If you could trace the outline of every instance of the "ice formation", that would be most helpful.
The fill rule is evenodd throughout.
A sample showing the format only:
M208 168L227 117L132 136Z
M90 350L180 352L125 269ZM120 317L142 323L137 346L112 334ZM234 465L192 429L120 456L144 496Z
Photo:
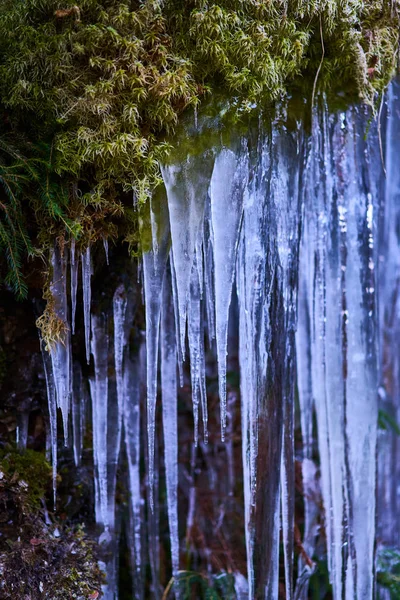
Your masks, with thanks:
M106 531L114 531L116 473L122 440L127 454L130 500L130 542L134 598L142 600L145 593L144 555L147 535L154 597L160 597L158 464L164 464L172 575L179 576L181 544L178 524L186 522L188 544L196 505L195 458L200 446L206 464L212 451L206 446L208 429L207 359L217 360L221 437L226 436L227 498L233 497L235 473L232 439L233 415L239 413L239 393L230 393L227 378L232 326L238 338L242 457L247 573L234 572L237 598L278 599L279 547L282 534L287 599L305 600L318 549L317 539L321 526L325 526L329 574L335 600L373 599L375 584L375 547L393 547L399 542L399 439L389 426L378 432L378 414L388 424L400 420L398 350L400 258L398 232L400 212L400 86L393 82L377 124L366 107L356 106L332 113L322 96L313 108L310 131L287 117L285 105L278 107L275 118L245 134L231 134L229 144L204 150L162 167L164 186L141 211L141 230L146 331L145 338L132 344L130 334L135 306L124 283L116 286L113 301L113 329L106 314L91 313L91 248L82 253L85 337L87 352L93 353L94 377L90 379L95 477L96 518ZM67 258L57 247L53 254L53 293L57 315L65 324L65 342L56 344L44 361L49 403L51 445L54 469L57 461L56 410L61 407L66 436L72 397L73 445L76 464L80 461L86 402L81 370L72 366L66 279ZM194 427L191 471L185 474L186 516L179 509L178 478L178 387L191 381ZM305 519L302 549L294 582L295 412L297 389L302 440L301 461ZM71 245L72 331L75 321L78 259ZM159 454L156 408L160 382L164 456ZM146 416L141 408L143 378L146 382ZM218 475L209 470L210 488L217 486ZM141 472L140 455L145 455L147 481ZM322 486L314 458L318 448ZM147 494L147 533L143 523ZM118 597L115 587L108 597Z

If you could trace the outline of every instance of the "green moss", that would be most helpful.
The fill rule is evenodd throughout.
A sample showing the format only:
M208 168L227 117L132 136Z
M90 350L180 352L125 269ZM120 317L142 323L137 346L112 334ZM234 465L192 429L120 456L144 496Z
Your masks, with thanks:
M0 450L0 469L7 478L12 482L18 482L19 486L25 490L27 500L31 506L36 507L40 505L41 500L45 497L48 487L51 482L51 466L46 460L43 453L30 450L19 451L13 447L9 446L4 449Z
M101 586L103 576L98 567L94 543L90 540L81 526L68 528L51 515L45 513L41 506L45 501L45 486L50 469L40 453L29 451L20 454L9 450L1 457L0 502L2 518L2 535L0 539L0 570L2 574L1 599L12 600L19 598L62 600L71 599L88 600L101 597Z
M289 120L309 119L312 103L320 92L324 92L332 106L343 106L362 100L374 108L395 71L399 39L399 16L396 7L373 0L272 0L268 2L236 0L146 0L133 2L82 0L77 11L74 0L0 0L0 107L3 113L0 135L17 141L26 136L24 166L32 165L29 176L37 182L15 193L15 220L4 215L5 230L0 246L9 268L9 279L19 296L28 293L21 274L23 261L29 253L43 255L57 237L67 243L74 237L80 249L105 237L128 242L131 254L140 253L140 246L148 247L149 233L144 212L132 213L132 194L138 207L143 206L160 182L159 163L222 144L228 144L261 115L268 121L276 103L290 101ZM199 112L200 132L194 127L194 107ZM5 206L11 215L12 200ZM9 230L10 222L18 235Z

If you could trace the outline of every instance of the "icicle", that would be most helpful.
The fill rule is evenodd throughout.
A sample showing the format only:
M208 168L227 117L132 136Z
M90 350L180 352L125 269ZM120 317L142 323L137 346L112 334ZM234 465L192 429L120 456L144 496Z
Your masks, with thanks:
M295 341L295 332L297 325L297 303L299 240L299 227L301 211L300 179L304 157L303 139L298 131L290 132L276 125L273 130L272 142L273 156L270 193L275 211L277 234L276 238L282 281L283 310L284 318L284 341L282 345L283 355L281 359L283 363L282 399L283 405L283 432L281 478L282 519L285 571L286 594L287 600L291 600L293 593L294 527L295 474L294 465L294 387L296 368ZM286 121L286 115L284 110L282 121Z
M71 377L72 372L70 331L68 324L68 312L66 282L66 269L67 263L65 254L66 249L62 252L56 243L52 255L52 265L53 273L50 288L54 301L54 309L57 316L64 325L63 339L51 346L50 351L52 362L52 368L56 392L57 406L61 409L63 420L65 446L68 442L68 434L69 414L71 399L72 384Z
M77 293L78 281L79 259L80 258L76 259L76 249L75 240L76 239L72 238L71 242L71 246L70 253L71 251L70 262L71 272L70 276L71 282L71 297L72 313L71 318L72 334L75 334L75 327L76 307Z
M307 266L309 284L312 342L311 349L312 383L317 415L323 498L325 511L329 568L335 598L372 598L374 519L374 495L370 493L375 487L375 453L377 410L377 360L375 326L376 314L374 265L376 261L374 243L373 213L379 199L373 198L368 187L368 145L363 138L369 116L355 108L330 118L324 109L321 121L314 115L312 146L313 157L310 163L306 219L309 229L307 242L310 246L309 266L315 265L315 275Z
M400 351L399 347L400 331L400 243L398 223L400 222L400 173L398 157L400 150L400 86L398 81L393 81L389 88L387 101L388 109L385 156L386 172L383 219L381 237L379 245L379 261L377 265L379 269L380 353L381 370L379 396L380 420L400 424ZM400 479L400 439L397 432L390 425L378 431L378 486L377 499L379 551L399 546L400 532L400 496L398 483ZM380 590L379 598L383 597L383 590Z
M82 372L79 363L75 362L73 368L73 387L72 410L73 443L74 461L76 467L80 466L82 453L85 422L85 417L86 399L84 389L84 384L82 378Z
M109 243L108 238L104 237L103 238L103 244L105 253L106 261L107 266L109 266Z
M150 505L153 506L154 456L155 432L155 422L157 391L158 350L162 289L165 267L169 251L170 234L165 196L161 193L153 197L148 208L149 212L146 224L142 219L142 239L147 240L147 233L146 229L151 223L152 241L152 248L145 248L143 255L144 288L145 294L146 335L147 393L147 422L149 457L149 471ZM157 252L154 251L155 239L157 246Z
M281 402L278 402L279 390L268 389L267 380L270 376L268 331L270 326L270 307L272 286L276 287L274 294L278 301L281 293L271 271L268 238L261 226L265 222L272 238L273 229L266 205L267 186L268 162L270 154L270 146L260 139L259 155L245 207L237 275L240 316L240 353L242 416L242 442L245 508L245 524L248 570L249 599L264 596L273 599L277 597L279 520L279 469L281 449L282 414ZM274 321L273 325L278 349L283 324ZM258 454L263 466L257 469ZM266 444L268 439L274 440L274 444ZM281 380L281 371L275 381ZM264 522L262 526L260 521L262 513ZM275 310L277 319L280 310ZM259 448L260 440L264 447ZM270 360L276 359L270 355Z
M216 157L210 186L211 208L211 216L213 239L215 287L216 335L218 362L219 390L221 406L221 436L224 441L226 422L226 367L228 324L229 310L236 263L236 256L243 205L244 192L246 188L248 175L248 154L244 148L236 152L227 148L222 150Z
M211 348L212 343L216 336L215 327L215 310L214 269L213 246L212 241L213 239L211 217L211 202L208 195L205 211L204 226L204 241L203 248L205 269L204 270L204 277L205 297L207 320L207 325L208 343Z
M203 225L204 211L213 163L213 154L209 152L203 155L188 157L185 162L178 165L171 165L162 167L162 172L167 194L176 282L179 314L179 327L180 341L183 358L185 354L185 343L186 321L190 283L196 245L198 245Z
M154 465L153 480L147 484L147 518L146 522L147 526L148 552L151 575L151 597L155 600L161 600L160 577L160 538L159 533L160 529L159 524L159 471L158 467L159 463L159 445L155 444L153 457ZM146 473L150 473L149 462L149 446L147 445L145 456Z
M170 271L168 268L164 276L161 321L161 369L162 403L166 478L168 514L170 536L172 571L173 577L176 578L179 570L179 542L178 519L178 433L177 410L177 351L174 310L172 299L172 284Z
M130 499L130 519L131 541L130 545L132 558L132 584L134 600L144 600L144 573L142 540L143 536L143 502L141 494L140 473L140 386L139 355L131 359L128 353L125 359L124 378L124 409L123 416L125 436L125 444L128 463Z
M371 188L366 188L361 165L368 169L366 144L363 137L369 116L363 108L348 111L346 127L347 170L338 162L338 190L346 210L344 224L340 223L341 212L339 210L339 223L342 231L346 228L345 268L343 293L345 314L343 319L345 371L346 458L349 510L348 523L349 563L352 569L348 598L372 598L374 589L375 495L370 492L375 489L377 419L377 344L376 333L377 311L375 292L377 284L374 265L377 261L375 238L377 220L373 213L377 212L378 198L372 198ZM337 153L342 157L341 147ZM360 240L360 230L364 234ZM344 171L343 182L341 177Z
M291 491L294 485L293 472L293 367L296 294L297 288L296 274L297 262L299 203L298 188L300 162L298 154L297 133L285 132L274 125L271 138L260 135L256 156L251 157L252 171L246 196L238 263L237 283L239 304L239 350L241 377L242 421L242 445L245 503L245 523L248 566L249 598L267 597L273 599L277 598L278 590L280 479L282 474L282 489L285 560L288 597L291 596L293 511ZM279 467L282 459L283 471Z
M114 348L115 364L118 407L118 421L121 422L123 413L124 393L123 370L124 349L126 345L126 325L125 321L127 309L127 298L125 288L122 283L116 290L114 294L113 303L114 333Z
M298 328L296 334L297 378L303 451L302 466L302 474L304 509L304 525L303 546L308 557L312 558L315 548L315 542L318 531L318 520L321 501L316 479L317 468L312 460L313 452L313 412L314 406L312 380L312 373L311 352L312 342L309 301L313 295L309 291L313 289L314 275L314 263L309 254L308 232L309 222L303 224L299 266ZM299 562L299 573L296 585L295 596L296 600L308 600L308 583L313 571L301 556Z
M27 446L28 438L29 415L30 415L29 411L25 409L25 411L17 413L16 441L18 449L25 450Z
M175 327L176 335L176 339L180 341L179 330L179 314L178 299L176 277L173 258L173 254L171 249L169 257L171 270L172 288L174 308ZM181 344L177 342L177 358L179 378L180 387L183 387L184 383L183 364L183 357Z
M56 392L51 362L51 358L45 347L44 341L40 338L40 342L47 392L47 397L49 414L50 430L52 469L53 495L53 500L54 510L56 510L57 463L57 415Z
M100 513L96 513L96 522L104 525L106 531L109 527L108 504L108 485L107 462L108 405L108 346L107 323L105 315L102 315L92 315L92 321L91 325L92 333L92 351L94 359L95 381L91 386L92 398L93 440L93 451L95 464L97 468L97 481Z
M190 299L189 304L190 310L188 316L188 333L192 390L193 411L194 421L194 439L197 447L198 441L198 431L199 405L201 400L204 434L205 442L208 437L208 416L205 377L204 342L204 335L201 316L201 298L198 273L197 268L197 258L195 255L194 260L190 289Z
M92 274L91 253L90 246L88 246L86 250L82 255L82 273L83 295L84 318L85 336L86 358L88 364L90 364L90 347L91 325L91 320L90 316L91 312L91 278Z

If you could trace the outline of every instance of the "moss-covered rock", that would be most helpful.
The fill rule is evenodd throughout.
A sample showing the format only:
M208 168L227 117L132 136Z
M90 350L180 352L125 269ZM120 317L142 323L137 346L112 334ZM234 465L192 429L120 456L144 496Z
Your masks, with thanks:
M99 598L101 593L102 574L98 567L94 552L94 546L81 526L67 527L50 515L45 508L45 489L50 477L51 468L40 453L32 451L19 452L9 448L3 452L0 461L0 532L0 571L1 575L0 594L1 599L37 600L45 598L51 600L79 599L84 600Z

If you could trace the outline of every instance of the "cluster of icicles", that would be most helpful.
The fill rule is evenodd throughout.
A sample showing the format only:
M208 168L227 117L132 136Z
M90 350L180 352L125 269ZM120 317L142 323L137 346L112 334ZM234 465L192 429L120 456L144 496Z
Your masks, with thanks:
M134 595L140 600L144 593L141 527L139 382L141 369L146 368L149 505L153 504L156 401L160 373L168 511L173 575L179 571L178 502L178 447L177 394L185 363L190 363L195 441L208 439L205 345L214 340L218 365L222 439L227 423L227 376L228 324L232 294L237 297L236 325L239 333L240 399L247 572L237 579L237 598L277 599L280 535L283 540L287 600L306 599L313 563L300 557L297 582L293 582L295 473L294 422L297 389L303 446L301 459L305 510L304 550L313 557L321 507L313 491L315 477L313 415L316 419L329 573L335 599L367 600L375 593L375 543L395 545L399 537L399 442L390 430L378 434L378 404L394 418L400 413L399 392L400 253L398 226L400 214L400 86L392 85L378 119L371 123L369 110L358 106L332 115L324 105L314 111L311 133L306 135L301 124L289 131L282 125L285 116L247 138L237 137L228 147L214 148L162 168L165 189L148 204L153 243L142 260L146 322L145 343L135 363L126 352L132 315L124 285L116 290L113 302L116 399L108 394L108 340L104 317L91 313L91 249L78 258L72 246L70 253L72 320L66 341L43 353L48 388L53 464L56 472L56 411L61 408L67 433L71 405L75 458L79 464L82 441L84 396L78 370L72 370L70 335L74 333L78 264L81 258L87 359L93 353L95 377L90 381L95 475L96 518L106 534L114 528L116 471L122 440L127 450L130 477ZM53 290L58 316L67 322L67 256L56 249L53 258ZM105 589L107 598L118 597L110 585Z

